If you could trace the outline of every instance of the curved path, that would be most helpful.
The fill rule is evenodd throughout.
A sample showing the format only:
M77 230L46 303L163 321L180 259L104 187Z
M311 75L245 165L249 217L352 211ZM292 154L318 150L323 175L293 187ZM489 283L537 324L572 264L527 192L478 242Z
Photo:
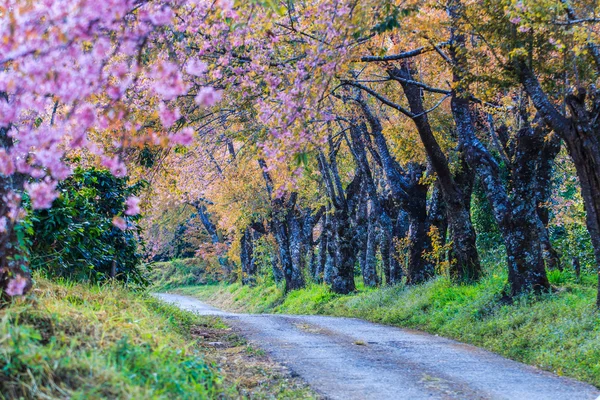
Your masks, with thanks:
M174 304L183 309L205 315L216 315L227 319L229 324L241 330L245 336L300 376L317 392L330 399L411 399L492 399L557 400L598 399L600 391L594 387L571 379L560 377L502 357L476 347L417 331L385 326L350 318L261 314L257 315L228 313L209 306L194 298L172 294L156 294L160 299Z

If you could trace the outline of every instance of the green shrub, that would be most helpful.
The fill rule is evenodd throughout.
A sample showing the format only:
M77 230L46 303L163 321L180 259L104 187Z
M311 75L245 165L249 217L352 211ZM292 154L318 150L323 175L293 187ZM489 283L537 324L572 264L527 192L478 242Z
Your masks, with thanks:
M140 216L125 216L125 202L128 197L138 194L143 184L128 185L126 178L117 178L108 171L94 168L86 169L77 168L69 178L59 184L60 195L54 202L51 209L31 211L24 225L30 241L31 267L35 270L40 270L53 277L62 277L74 280L102 281L108 279L114 272L116 279L137 284L145 284L141 267L143 244L140 240L138 223ZM131 228L122 230L112 224L115 216L124 218Z

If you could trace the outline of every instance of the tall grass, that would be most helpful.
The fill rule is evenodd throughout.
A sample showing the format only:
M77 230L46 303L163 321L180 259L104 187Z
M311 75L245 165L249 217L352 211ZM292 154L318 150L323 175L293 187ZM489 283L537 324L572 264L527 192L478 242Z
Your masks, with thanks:
M149 266L149 279L154 290L168 290L176 287L212 283L216 283L217 279L207 272L206 264L203 260L196 258L188 258L186 259L178 259L167 262L162 262L154 263Z
M202 322L195 316L166 305L150 297L130 292L117 285L97 286L63 283L55 283L39 278L30 299L15 302L8 307L0 310L0 398L68 398L173 399L197 399L214 398L222 391L219 387L220 377L186 340L191 325Z

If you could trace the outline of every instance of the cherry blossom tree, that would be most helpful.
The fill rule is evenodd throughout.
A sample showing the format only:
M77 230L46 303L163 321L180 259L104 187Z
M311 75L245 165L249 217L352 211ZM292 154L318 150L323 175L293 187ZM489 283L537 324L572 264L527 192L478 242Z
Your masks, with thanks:
M82 151L96 158L117 176L125 176L127 170L120 156L124 149L149 142L159 144L169 140L165 129L147 129L139 113L157 113L166 128L177 118L177 112L169 108L168 103L178 97L187 95L191 85L184 81L183 60L171 61L165 49L173 42L173 37L185 23L175 24L178 14L195 19L198 26L210 21L209 12L218 19L229 18L231 3L221 2L221 9L209 2L80 0L25 2L17 0L5 0L0 5L0 162L0 287L7 295L21 295L29 289L30 283L26 256L20 250L18 232L14 229L22 213L21 202L26 192L34 208L49 208L56 197L56 182L69 176L71 167L66 157L74 151ZM200 88L196 97L200 106L210 106L219 99L219 92L209 86ZM187 74L200 74L201 65L191 63L187 69ZM186 142L186 131L171 137L174 142ZM136 198L128 202L130 213L138 212Z

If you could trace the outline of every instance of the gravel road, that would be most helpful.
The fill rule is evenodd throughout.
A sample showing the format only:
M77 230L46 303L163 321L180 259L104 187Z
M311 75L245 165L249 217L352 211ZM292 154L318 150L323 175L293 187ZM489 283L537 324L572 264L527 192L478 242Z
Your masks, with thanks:
M338 317L227 313L187 296L160 293L156 296L183 309L206 315L216 315L226 319L229 324L239 329L244 336L301 377L317 392L329 399L411 399L493 399L556 400L599 399L600 391L594 387L574 380L558 376L502 357L476 347L421 332L376 324L357 319Z

